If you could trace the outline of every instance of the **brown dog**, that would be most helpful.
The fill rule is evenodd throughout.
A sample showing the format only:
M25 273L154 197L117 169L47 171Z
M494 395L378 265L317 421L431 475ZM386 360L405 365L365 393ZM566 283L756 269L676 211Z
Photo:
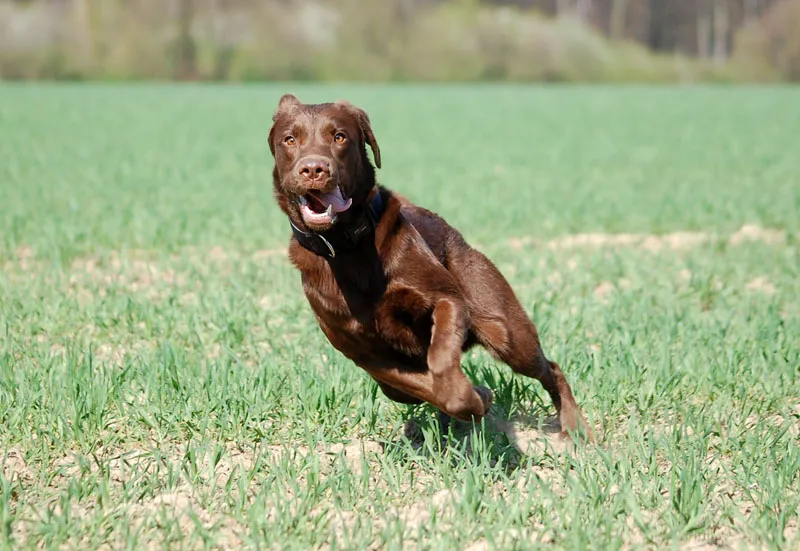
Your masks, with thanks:
M551 397L558 412L563 434L583 431L590 440L594 438L558 365L544 357L537 332L504 277L484 255L470 247L443 219L376 183L375 170L365 150L369 143L377 168L381 167L381 155L366 112L345 102L302 105L295 96L282 96L269 133L269 146L276 163L273 172L274 194L280 208L290 219L293 234L288 255L301 274L304 292L321 328L334 347L372 376L388 398L406 404L428 402L446 414L461 420L478 420L488 412L493 394L485 387L473 386L460 367L461 353L478 343L485 347L516 372L539 380Z

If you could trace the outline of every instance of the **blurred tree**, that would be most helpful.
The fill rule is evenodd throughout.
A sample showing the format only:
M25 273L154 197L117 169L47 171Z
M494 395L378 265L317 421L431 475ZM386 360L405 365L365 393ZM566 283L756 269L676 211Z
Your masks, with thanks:
M174 46L174 56L175 78L182 80L191 80L197 78L197 50L195 41L192 35L192 26L194 18L194 0L177 0L177 21L178 31Z
M696 21L697 39L697 53L701 58L706 59L710 57L712 29L712 13L710 5L711 0L698 0L697 5L697 17Z
M400 78L424 66L423 74L435 75L437 63L459 63L496 68L477 73L502 78L509 74L574 74L556 67L576 52L575 41L585 45L595 41L596 53L607 47L599 33L618 41L636 41L653 52L695 56L720 71L727 67L736 47L762 52L749 57L748 64L766 64L771 67L792 67L794 36L800 36L800 24L792 17L800 8L800 0L0 0L0 76L48 74L57 77L102 75L115 78L152 76L185 80L203 78L280 78L291 75L308 79L320 75L375 73L376 78ZM416 62L426 47L442 49ZM623 56L622 63L655 64ZM493 11L491 7L509 7L513 10ZM536 12L556 19L539 18ZM529 21L516 20L523 14Z
M612 0L611 4L609 28L609 35L615 39L621 39L625 34L626 18L627 14L628 2L627 0Z
M722 65L726 62L728 55L730 32L730 7L727 0L714 0L713 15L714 25L713 29L714 39L713 58L718 65Z
M588 21L590 17L592 9L592 0L557 0L556 11L558 16L571 16L583 21Z

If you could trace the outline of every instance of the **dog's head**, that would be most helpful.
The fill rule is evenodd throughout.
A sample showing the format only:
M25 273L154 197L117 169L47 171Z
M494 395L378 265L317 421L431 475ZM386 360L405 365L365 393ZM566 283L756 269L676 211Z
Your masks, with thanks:
M279 206L297 226L319 232L329 229L339 221L348 221L352 211L363 206L375 184L375 169L367 155L366 144L372 148L376 167L381 168L380 151L366 112L345 101L317 104L303 104L293 95L287 94L280 99L269 134L269 146L275 162L273 173L274 194Z

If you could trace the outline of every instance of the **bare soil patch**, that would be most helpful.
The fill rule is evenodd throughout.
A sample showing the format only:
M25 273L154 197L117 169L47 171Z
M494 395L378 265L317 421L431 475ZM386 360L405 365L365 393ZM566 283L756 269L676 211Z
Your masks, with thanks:
M680 251L708 244L722 242L735 246L751 243L761 243L769 245L779 245L786 242L787 236L785 231L761 227L753 224L746 224L727 237L712 232L692 231L681 231L663 234L623 233L583 233L560 236L549 241L542 241L532 237L512 238L508 243L513 249L520 249L526 246L549 249L554 251L584 248L637 248L650 252L658 252L662 250Z
M750 291L762 293L768 295L774 294L777 288L771 283L767 277L761 276L751 280L746 286L746 289Z

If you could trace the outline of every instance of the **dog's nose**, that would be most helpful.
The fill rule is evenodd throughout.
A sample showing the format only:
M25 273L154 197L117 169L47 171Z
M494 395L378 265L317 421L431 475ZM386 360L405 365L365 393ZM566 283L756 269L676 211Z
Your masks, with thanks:
M301 160L299 164L299 174L302 179L308 182L326 181L330 176L330 162L321 157L308 157Z

